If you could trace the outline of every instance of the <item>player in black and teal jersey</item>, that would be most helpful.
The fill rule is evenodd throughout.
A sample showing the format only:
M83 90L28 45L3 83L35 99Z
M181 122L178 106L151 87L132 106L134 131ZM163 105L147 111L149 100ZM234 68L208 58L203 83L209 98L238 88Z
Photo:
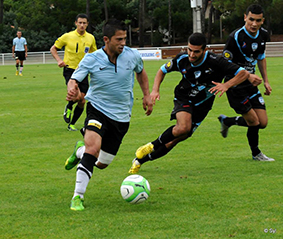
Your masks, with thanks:
M175 87L174 108L171 114L171 120L176 119L177 123L167 129L155 140L147 144L140 147L136 152L136 157L133 161L132 166L128 173L134 174L138 172L142 164L150 160L154 160L167 154L175 145L191 136L207 115L211 109L215 98L215 94L221 92L220 96L231 87L240 83L250 77L251 81L257 84L261 82L258 76L250 75L244 68L229 62L222 57L206 50L206 39L204 35L200 33L195 33L189 36L187 53L182 53L178 55L173 59L167 63L161 66L156 75L154 82L153 89L151 93L151 97L154 102L160 98L159 89L162 82L166 74L172 72L176 71L181 73L182 78L178 85ZM223 78L227 75L233 75L234 77L225 83L221 83Z
M255 4L248 7L244 16L245 24L243 27L232 32L227 40L223 53L223 55L226 59L235 63L244 68L251 73L255 73L255 68L257 64L264 83L265 90L264 95L270 95L272 90L267 75L265 54L266 42L269 41L269 34L265 29L261 27L264 22L264 13L262 7ZM236 125L247 127L247 137L252 154L253 160L264 161L274 161L274 159L269 157L262 153L258 146L259 142L259 129L262 129L266 127L268 121L264 99L257 86L253 86L247 79L244 82L228 90L227 95L230 105L235 111L237 113L243 116L229 117L221 114L218 118L221 124L221 134L225 139L227 136L229 127ZM228 80L232 77L227 77L226 80Z

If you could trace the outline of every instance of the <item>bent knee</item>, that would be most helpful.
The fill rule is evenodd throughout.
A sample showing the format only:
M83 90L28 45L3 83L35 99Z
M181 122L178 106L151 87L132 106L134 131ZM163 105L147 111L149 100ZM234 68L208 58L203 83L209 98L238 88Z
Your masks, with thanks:
M191 130L191 127L184 126L182 127L178 126L180 127L177 127L175 128L173 134L175 134L173 135L177 137L181 136L185 136L189 134Z
M265 123L260 123L259 127L261 128L259 129L263 129L267 127L267 122Z

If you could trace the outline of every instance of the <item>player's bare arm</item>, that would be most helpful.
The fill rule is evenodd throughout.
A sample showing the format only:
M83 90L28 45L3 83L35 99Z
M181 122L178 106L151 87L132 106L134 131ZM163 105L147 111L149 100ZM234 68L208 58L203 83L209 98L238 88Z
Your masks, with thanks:
M251 83L253 86L257 86L261 84L262 83L262 79L258 76L254 74L250 74L250 77L248 79Z
M247 79L248 79L250 74L249 72L245 70L241 70L237 75L228 81L224 83L220 83L212 81L212 83L216 85L210 89L209 88L209 92L215 94L213 95L217 95L219 93L220 93L219 97L220 97L230 88L241 83Z
M142 70L142 72L138 74L137 72L136 76L137 80L139 83L142 90L144 96L143 99L143 108L146 112L145 113L146 115L150 115L152 113L153 107L153 105L150 96L149 88L148 77L145 71L146 70Z
M59 57L57 48L56 48L54 44L50 49L50 51L52 55L57 62L57 65L61 68L66 66L65 62Z
M265 90L264 95L270 95L272 90L271 86L270 86L267 74L266 65L266 59L262 59L264 60L258 60L258 68L260 72L263 79L264 83Z
M69 101L78 101L81 97L81 93L78 87L78 84L76 80L72 79L70 79L67 85L67 93L66 100Z
M12 57L15 58L14 52L15 50L15 45L13 45L12 48Z
M165 76L165 75L160 68L156 74L153 87L151 94L151 98L154 105L156 100L160 100L160 94L159 92L160 86Z

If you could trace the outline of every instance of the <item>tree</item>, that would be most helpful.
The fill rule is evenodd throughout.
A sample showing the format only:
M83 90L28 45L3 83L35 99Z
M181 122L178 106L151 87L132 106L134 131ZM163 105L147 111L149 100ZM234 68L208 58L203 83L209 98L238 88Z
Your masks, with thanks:
M4 0L0 0L0 24L4 23L3 22L3 20L4 8L3 10L4 6L4 2L3 4Z
M144 47L144 24L145 12L145 8L146 0L140 0L139 9L139 45L140 47Z

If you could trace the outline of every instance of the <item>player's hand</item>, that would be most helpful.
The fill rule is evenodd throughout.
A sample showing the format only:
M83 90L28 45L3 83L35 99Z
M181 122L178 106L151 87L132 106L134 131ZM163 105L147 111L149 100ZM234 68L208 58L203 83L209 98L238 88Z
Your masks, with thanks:
M57 65L61 68L66 66L65 62L61 60L57 62L59 63Z
M250 74L250 75L248 79L253 86L257 86L261 84L262 83L262 79L258 76L254 74Z
M155 101L158 100L159 101L160 100L160 96L159 92L155 91L152 91L150 95L153 105L155 105Z
M264 93L264 95L270 95L272 90L272 89L269 83L267 82L265 82L264 85L265 89L266 89Z
M213 85L214 84L216 85L208 90L211 94L217 95L220 92L219 98L220 97L229 89L225 84L224 82L224 84L222 83L212 81Z
M15 58L15 56L16 55L12 54L12 57Z
M80 93L78 86L78 84L77 83L69 84L70 82L68 84L67 90L68 90L66 98L67 101L77 101L77 100L79 96L79 91Z
M143 99L143 108L146 112L144 113L148 116L152 113L153 107L153 105L150 95L146 95L148 96L144 96Z

